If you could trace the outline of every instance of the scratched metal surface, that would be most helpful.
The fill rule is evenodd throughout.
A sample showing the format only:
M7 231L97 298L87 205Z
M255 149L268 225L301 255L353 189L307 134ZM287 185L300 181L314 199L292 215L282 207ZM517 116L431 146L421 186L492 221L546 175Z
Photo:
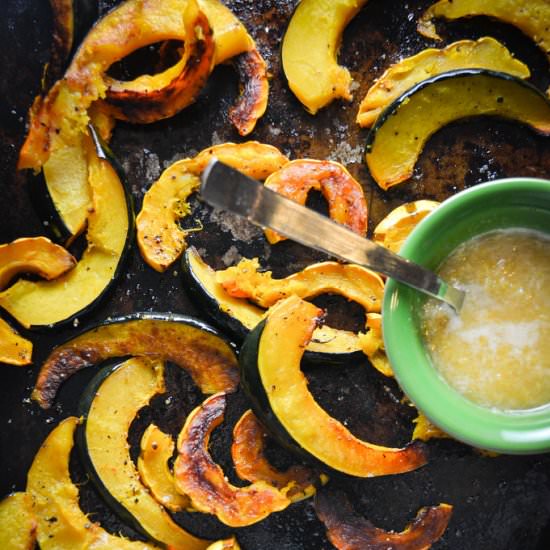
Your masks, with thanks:
M352 103L335 102L315 117L308 116L286 86L279 59L280 42L295 2L267 0L254 2L239 0L226 2L244 21L268 61L272 75L269 109L250 138L276 145L293 158L308 156L342 161L364 186L370 207L370 231L390 209L403 202L423 198L443 199L456 191L490 179L520 175L544 177L550 176L550 142L518 124L490 119L469 120L446 127L429 141L410 182L385 193L376 187L361 159L366 133L353 123L358 103L374 79L391 63L433 44L415 33L415 21L428 1L371 0L345 31L340 60L349 67L357 84ZM409 474L362 480L333 474L331 484L346 489L356 509L381 528L401 530L421 506L449 501L455 508L449 528L434 549L541 550L550 546L550 456L486 458L467 446L448 440L429 442L430 460L428 466ZM16 155L25 134L26 112L40 86L40 77L50 47L51 19L47 1L11 0L3 4L0 19L0 173L0 241L6 242L21 236L44 234L44 228L29 203L30 186L25 175L15 172ZM196 104L171 119L144 127L118 124L111 145L124 167L138 210L144 191L173 160L190 155L214 143L240 140L225 115L238 90L232 67L218 67ZM44 412L28 400L39 366L51 348L77 331L72 327L43 334L29 334L35 345L35 365L27 369L0 365L0 497L14 490L24 490L26 473L42 440L59 420L74 413L78 397L95 368L78 374L64 385L54 408ZM409 438L414 411L402 402L402 395L394 382L381 376L365 362L337 367L308 368L311 389L320 403L361 437L380 444L401 445ZM222 267L244 256L260 255L262 264L282 276L323 257L289 242L269 248L259 230L192 201L195 219L200 219L206 228L188 238L214 267ZM134 247L125 271L105 301L88 316L80 319L78 330L108 316L146 310L182 312L204 319L204 314L192 304L177 264L161 276L145 265ZM243 549L282 548L292 550L332 548L308 500L250 527L236 531ZM503 40L515 54L532 68L532 82L545 90L549 83L548 64L543 54L516 29L484 18L441 25L445 42L489 34ZM157 401L132 428L130 439L134 447L140 432L151 418L176 434L188 412L203 399L184 373L170 368L168 376L172 402ZM247 406L246 398L239 391L230 397L225 424L213 434L212 453L235 482L228 451L232 426ZM134 535L109 512L88 482L81 487L82 508L95 514L105 527ZM232 532L212 518L197 514L179 514L177 520L198 535L215 538ZM335 321L353 326L353 314L342 301L328 299ZM274 444L269 450L271 458L282 466L292 459ZM74 480L86 481L76 456L73 461ZM99 2L102 13L117 2Z

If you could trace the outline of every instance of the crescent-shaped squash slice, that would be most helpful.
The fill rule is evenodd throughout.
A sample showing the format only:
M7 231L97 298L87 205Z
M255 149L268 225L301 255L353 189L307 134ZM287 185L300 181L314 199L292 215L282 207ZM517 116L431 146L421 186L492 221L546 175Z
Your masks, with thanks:
M425 449L415 441L402 448L393 448L372 444L357 438L341 423L332 417L319 406L308 389L306 377L299 368L304 349L323 313L319 308L293 295L275 305L265 320L249 334L241 349L240 358L242 384L251 401L254 412L274 437L291 450L307 456L312 456L334 469L347 474L362 477L402 473L413 470L426 463Z
M69 416L53 429L40 448L34 459L27 478L27 491L33 498L33 508L37 522L37 539L41 550L73 550L77 548L87 548L101 550L117 549L124 550L152 550L157 547L152 544L129 540L109 533L83 513L79 505L78 487L71 480L69 469L70 454L73 447L74 434L80 419Z
M31 364L32 360L32 354L33 346L32 342L19 335L5 320L0 318L0 363L4 363L13 365L22 366Z
M337 56L343 32L349 22L367 1L365 0L301 0L293 14L283 39L282 48L282 66L290 88L307 110L313 114L336 98L351 100L350 84L351 78L349 71L337 63Z
M235 536L228 539L219 540L215 542L208 546L207 550L242 550Z
M320 520L325 524L328 538L338 550L385 550L389 548L393 550L425 550L442 537L450 520L452 512L452 506L444 503L434 506L424 507L419 510L415 519L401 532L387 531L376 527L369 521L355 512L348 499L343 493L332 491L326 492L319 491L315 498L315 510Z
M141 439L141 448L137 464L141 480L158 502L172 512L176 512L190 508L189 498L176 491L174 478L167 461L172 458L175 447L174 441L170 435L163 432L156 425L152 424L145 431Z
M366 199L361 184L339 163L333 161L309 159L300 159L289 162L279 170L268 177L265 182L265 186L302 205L306 203L308 193L313 189L321 192L327 201L329 209L329 215L333 220L346 226L362 236L366 235L368 219L368 211ZM268 240L272 245L286 238L267 228L265 234Z
M13 316L18 322L27 328L54 328L62 324L66 324L89 311L97 302L103 298L120 271L127 251L131 243L133 219L130 199L117 171L106 157L105 149L100 149L97 141L97 149L90 142L87 148L89 172L89 182L92 192L93 211L88 216L87 247L75 267L65 274L51 281L32 281L21 279L0 294L0 306Z
M5 497L0 503L0 548L7 550L34 550L36 543L36 533L37 523L36 516L33 509L33 498L28 492L16 492Z
M393 371L385 352L384 342L382 334L382 317L380 313L372 312L374 313L367 313L367 321L366 323L367 331L358 333L358 339L363 352L368 358L372 366L385 376L393 376Z
M156 357L172 362L187 370L203 393L209 394L221 391L234 391L238 385L239 375L235 355L230 344L219 336L217 332L206 324L189 317L176 314L138 313L124 317L111 318L60 345L53 350L42 365L32 396L45 409L51 405L62 382L80 369L94 365L110 358L130 355Z
M223 523L232 527L242 527L256 523L274 512L282 510L290 504L290 500L280 491L264 481L258 481L246 487L236 487L229 482L220 466L214 462L208 451L209 440L212 432L223 421L226 402L225 393L218 393L208 398L198 407L190 413L178 438L178 454L174 466L174 474L178 490L190 497L193 507L199 511L215 515Z
M257 481L264 481L280 490L293 502L305 499L315 494L317 484L323 481L318 474L310 468L299 465L292 466L284 472L279 471L269 463L264 453L265 441L269 436L252 411L248 410L241 417L233 429L233 440L231 448L231 453L237 475L242 479L253 483Z
M86 389L79 405L79 412L84 418L84 422L77 432L77 440L85 466L99 491L111 508L125 521L129 522L142 533L156 541L175 548L197 550L206 548L208 542L194 537L174 522L161 504L157 502L140 480L138 471L130 455L130 447L127 440L130 427L141 408L145 407L154 396L164 392L164 366L161 361L135 357L114 366L109 366L99 372Z
M144 196L142 208L136 219L137 241L143 258L151 267L160 272L164 271L179 257L186 246L185 239L187 232L179 226L178 221L191 210L187 202L189 195L196 191L200 184L199 176L205 168L210 160L215 157L256 179L264 179L289 161L276 147L254 141L250 141L241 144L229 143L218 144L202 151L195 157L181 160L170 165L152 185Z
M264 318L267 311L251 304L248 300L231 296L216 279L216 272L204 262L195 248L191 247L185 253L182 264L187 287L193 297L205 313L211 317L214 322L234 336L237 340L243 340L250 331ZM335 329L329 326L323 325L315 329L313 337L305 349L308 360L339 363L353 359L356 354L360 354L361 347L356 334L350 331Z
M511 75L479 69L465 69L440 74L416 85L401 96L385 110L371 130L367 139L366 161L372 176L381 188L385 190L411 177L416 162L430 136L447 124L463 118L484 115L497 116L522 122L542 134L550 135L550 100L541 92L530 84Z
M45 237L23 237L9 243L0 245L0 289L4 289L15 276L21 273L34 273L47 280L55 279L75 266L76 260L66 249L53 243Z
M448 71L467 68L483 68L512 74L520 78L527 79L530 75L529 68L522 62L514 58L507 48L492 37L482 37L476 41L472 40L461 40L448 45L444 49L428 48L417 54L403 59L389 67L375 82L370 88L360 105L356 121L361 127L371 127L383 110L408 89L425 79Z

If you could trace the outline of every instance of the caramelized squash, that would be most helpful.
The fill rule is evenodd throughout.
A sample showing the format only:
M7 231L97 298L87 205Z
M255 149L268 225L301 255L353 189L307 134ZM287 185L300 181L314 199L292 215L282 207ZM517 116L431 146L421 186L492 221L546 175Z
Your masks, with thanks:
M313 114L337 98L351 100L350 84L351 78L349 71L337 63L337 56L343 32L349 22L367 1L365 0L302 0L295 9L283 39L282 48L282 66L290 88L309 113Z
M4 363L13 365L22 366L28 365L32 363L32 354L33 346L32 342L22 337L4 320L0 317L0 363Z
M315 510L320 520L325 524L328 538L338 550L385 550L390 548L394 550L425 550L442 537L450 520L452 512L452 506L444 503L434 506L424 507L419 510L415 519L401 532L387 531L376 527L369 521L355 512L348 499L343 493L334 491L326 492L319 492L315 498Z
M368 212L366 199L361 184L351 176L344 166L334 161L325 161L310 159L301 159L290 162L267 178L265 186L300 204L305 205L309 191L313 189L321 192L327 201L329 209L329 215L333 220L346 226L360 235L366 235L368 219ZM272 245L286 238L267 228L265 234L268 240Z
M221 338L216 331L207 325L190 317L174 314L139 313L124 317L111 318L54 348L41 367L32 396L44 409L51 405L62 382L79 370L99 363L109 358L131 355L158 357L172 362L187 370L203 393L209 394L219 391L234 391L238 385L239 377L236 359L230 344Z
M444 49L428 48L419 53L401 60L389 67L375 82L370 88L360 105L356 121L361 127L371 127L384 109L410 88L421 81L441 73L453 70L467 68L483 68L512 74L523 79L529 78L530 74L529 68L522 62L514 58L507 48L492 37L484 37L477 40L461 40L448 45Z
M33 507L33 500L31 495L26 492L17 492L6 496L0 503L0 548L7 550L34 550L36 543L36 534L37 522Z
M519 121L530 126L541 134L550 135L550 101L536 88L524 81L510 75L479 69L466 69L441 74L426 80L413 87L386 109L371 130L367 139L366 159L371 175L384 191L410 178L417 160L425 144L432 134L447 124L463 118L484 115L497 116Z
M267 318L247 337L239 355L242 385L251 401L252 409L261 421L280 442L291 450L306 456L314 457L330 467L343 473L360 477L368 477L408 472L426 464L425 449L415 441L400 449L372 444L354 437L344 425L332 417L317 404L307 387L307 380L300 368L301 357L315 327L323 315L322 310L294 295L277 303L271 310Z
M219 393L210 397L190 413L178 438L178 456L173 467L177 489L190 497L193 507L199 511L216 515L221 522L232 527L243 527L260 521L270 514L285 509L291 501L279 490L263 481L258 481L246 487L238 487L230 484L220 466L214 462L208 451L209 438L212 432L223 420L226 401L225 394Z

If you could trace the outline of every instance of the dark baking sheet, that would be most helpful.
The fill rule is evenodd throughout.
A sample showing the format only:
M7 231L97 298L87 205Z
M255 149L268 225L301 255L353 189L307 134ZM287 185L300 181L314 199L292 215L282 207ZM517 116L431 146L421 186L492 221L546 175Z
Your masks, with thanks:
M510 176L550 176L550 141L517 124L491 119L470 120L446 127L430 140L410 181L384 194L373 182L361 158L366 132L353 123L359 102L373 80L392 62L434 44L417 35L414 23L428 1L371 0L346 29L340 59L350 69L358 85L352 103L336 102L313 118L306 113L286 87L279 60L280 41L296 1L227 1L249 29L269 64L273 76L268 110L250 138L276 145L293 158L306 157L338 159L364 184L370 207L370 231L390 209L403 202L423 198L443 199L456 191L487 180ZM381 528L401 530L421 506L449 502L456 508L447 531L434 548L444 549L541 550L550 547L550 455L484 457L471 448L449 439L429 442L430 462L426 467L409 474L361 480L332 474L331 486L345 489L357 510ZM48 60L51 32L51 15L45 0L7 0L0 15L0 80L1 156L0 242L6 242L21 236L44 234L44 226L31 208L27 177L15 171L17 153L24 136L27 110L39 88L43 65ZM111 145L125 168L138 210L144 192L169 163L217 142L241 140L227 121L227 109L237 94L237 79L231 67L218 67L197 103L172 119L147 126L117 125ZM51 348L78 330L71 327L45 334L29 334L35 345L35 366L26 369L0 365L0 498L11 491L24 489L26 473L43 438L64 417L74 413L78 395L95 369L79 373L65 384L53 409L42 411L28 400L39 366ZM401 401L402 395L394 381L382 377L365 361L355 364L309 368L307 373L314 396L336 417L346 421L355 434L381 444L400 445L408 440L415 411ZM270 249L259 230L231 217L218 215L194 201L195 215L203 221L206 229L189 237L215 268L236 261L240 256L260 255L263 264L282 276L323 257L288 241ZM178 264L161 275L146 266L134 248L124 273L109 296L90 316L79 320L79 329L108 316L146 310L182 312L204 318L189 299ZM275 548L298 550L332 548L308 500L292 506L254 526L236 531L244 550ZM548 61L532 42L514 28L482 17L466 21L440 24L445 44L460 38L476 38L489 33L502 41L532 69L532 82L544 90L550 84ZM187 412L203 399L180 369L168 370L174 399L168 404L161 400L134 425L131 438L134 443L151 417L176 434ZM212 451L234 482L228 450L232 425L248 405L240 391L230 397L226 422L213 436ZM82 486L82 506L105 526L117 531L124 528L107 510L89 483ZM182 514L176 519L199 535L215 538L233 531L206 516ZM336 321L354 327L353 313L338 300L326 299ZM282 466L292 459L274 445L269 456ZM86 480L75 458L72 470L76 480ZM99 1L102 13L117 2Z

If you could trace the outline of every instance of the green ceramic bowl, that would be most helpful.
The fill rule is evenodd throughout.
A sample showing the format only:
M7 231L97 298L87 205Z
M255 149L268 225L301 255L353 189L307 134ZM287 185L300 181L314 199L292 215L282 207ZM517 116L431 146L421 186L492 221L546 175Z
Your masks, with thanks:
M430 421L456 439L480 448L506 453L534 453L550 451L550 405L524 411L498 411L476 405L454 390L436 371L424 346L419 327L421 306L425 300L424 295L393 280L389 280L386 286L383 307L383 331L386 351L398 382L405 393ZM461 243L475 236L497 228L516 227L535 229L550 234L550 181L525 178L510 178L479 185L462 192L447 200L416 227L402 247L400 254L433 270Z

